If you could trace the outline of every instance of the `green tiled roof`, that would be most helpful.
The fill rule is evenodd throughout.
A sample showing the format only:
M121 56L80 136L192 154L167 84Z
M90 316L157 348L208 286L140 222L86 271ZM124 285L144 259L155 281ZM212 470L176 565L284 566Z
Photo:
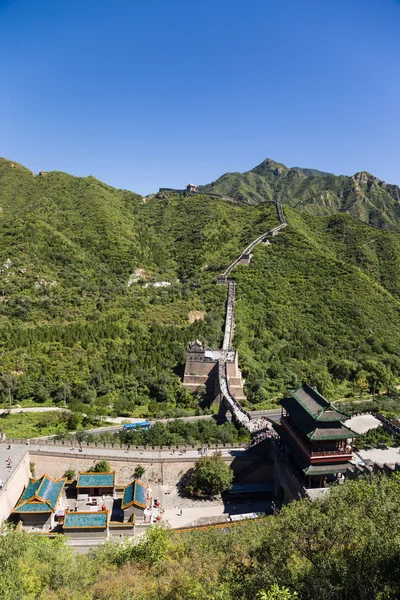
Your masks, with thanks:
M26 488L22 494L18 503L13 512L50 512L54 510L64 486L65 479L57 480L53 480L45 475L37 480L30 479Z
M339 463L341 464L317 465L312 465L305 469L304 470L305 475L309 476L316 475L326 475L339 473L345 473L348 467L347 463Z
M38 497L44 500L49 503L52 508L54 509L60 494L63 488L65 480L62 480L59 482L52 480L44 476L42 482L36 493Z
M134 496L134 492L135 482L131 484L127 485L124 489L122 501L122 508L125 508L131 504L132 504Z
M293 398L284 398L281 402L284 407L288 412L293 425L307 436L311 440L319 441L341 439L355 438L359 435L345 426L340 421L332 422L316 421L305 411L297 404Z
M314 420L328 422L344 421L348 417L328 401L314 388L305 383L302 387L296 390L288 390L291 396Z
M311 440L327 440L346 439L355 438L359 437L359 434L346 427L340 423L337 427L318 427L312 432L306 436Z
M77 487L89 488L98 487L107 487L111 488L115 487L115 472L104 473L88 472L80 472L78 476Z
M134 503L144 507L146 507L147 502L147 493L146 486L138 482L135 482Z
M126 508L131 505L134 504L139 506L145 508L147 504L147 487L139 482L135 481L131 484L127 485L124 489L122 503L122 508Z
M25 513L27 512L32 513L36 512L37 513L52 512L52 508L47 503L43 502L27 502L23 504L16 507L13 511L15 513Z
M36 493L42 482L43 477L37 480L30 479L28 484L23 493L20 499L20 503L29 500L34 497Z
M66 511L64 520L63 529L74 528L107 528L107 521L108 513L104 511L94 512L70 512Z

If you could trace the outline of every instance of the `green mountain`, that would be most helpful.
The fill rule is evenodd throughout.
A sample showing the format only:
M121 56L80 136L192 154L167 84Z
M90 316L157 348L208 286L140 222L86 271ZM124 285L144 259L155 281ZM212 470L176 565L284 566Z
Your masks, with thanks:
M400 229L400 187L386 183L366 172L355 173L352 177L335 175L311 169L304 169L297 167L290 168L267 158L259 165L246 173L226 173L214 182L198 188L205 193L215 193L231 197L248 204L256 204L271 200L277 200L311 215L326 215L346 211L354 217L379 228L393 228Z
M80 178L57 172L35 175L20 165L0 159L0 395L2 402L64 402L84 412L153 415L171 415L198 410L201 394L192 396L179 384L188 341L199 338L212 348L221 346L227 288L215 285L215 278L249 242L278 223L274 204L264 202L251 204L201 194L189 196L163 192L147 198L106 185L92 177ZM232 272L238 283L235 339L247 385L248 405L264 406L288 387L307 379L329 394L341 396L394 386L400 374L400 240L397 232L370 228L345 214L318 216L286 205L287 228L268 244L257 246L250 266L239 266ZM329 174L305 176L297 170L298 181L340 180ZM263 164L257 170L269 173L272 164ZM267 177L253 172L253 177Z
M139 413L172 414L175 409L195 409L199 403L180 386L179 370L184 362L187 342L198 336L214 347L221 343L226 290L214 284L216 274L235 257L255 231L260 234L277 223L274 206L261 206L250 211L244 206L208 198L156 197L148 201L126 190L116 190L91 177L79 178L57 172L34 176L27 168L3 159L0 163L0 332L0 390L3 400L24 401L31 398L36 402L66 400L86 412L91 408L106 412L112 407L120 414Z

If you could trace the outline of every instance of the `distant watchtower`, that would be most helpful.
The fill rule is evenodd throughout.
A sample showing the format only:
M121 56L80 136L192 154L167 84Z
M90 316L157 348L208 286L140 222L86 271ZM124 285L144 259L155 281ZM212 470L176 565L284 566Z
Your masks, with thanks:
M186 191L189 193L197 193L196 185L188 183L190 184L187 184Z

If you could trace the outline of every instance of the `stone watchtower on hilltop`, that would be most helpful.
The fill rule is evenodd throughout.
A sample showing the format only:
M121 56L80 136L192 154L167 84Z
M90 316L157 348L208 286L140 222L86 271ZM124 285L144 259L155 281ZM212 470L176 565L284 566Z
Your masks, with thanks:
M207 395L211 402L220 400L220 393L218 381L218 361L222 354L222 350L208 350L198 339L187 345L187 356L183 381L183 385L191 391L205 387ZM244 380L242 379L241 372L238 366L238 356L236 351L232 350L228 352L226 363L229 385L231 391L238 401L246 398L243 390Z

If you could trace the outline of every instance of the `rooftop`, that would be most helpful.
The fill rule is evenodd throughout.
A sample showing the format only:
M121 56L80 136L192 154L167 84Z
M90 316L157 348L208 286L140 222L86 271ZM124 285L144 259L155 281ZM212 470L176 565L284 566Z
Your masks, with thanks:
M346 439L358 437L358 434L343 424L339 419L327 421L316 419L292 397L281 399L282 406L288 411L290 419L293 423L295 427L301 430L306 435L309 440L317 440L321 441L326 440Z
M348 467L348 463L341 463L339 464L313 465L311 465L304 470L305 475L309 476L316 475L325 475L341 473L344 474L347 472Z
M44 474L42 477L36 480L30 479L28 484L21 496L19 501L13 511L14 512L50 512L54 511L64 486L65 479L55 480Z
M108 511L88 512L75 512L65 511L65 517L63 527L64 529L83 528L106 528L108 521Z
M78 476L77 485L78 488L93 488L100 487L104 488L108 487L111 488L115 487L115 471L111 472L79 472Z
M147 504L147 486L137 481L135 481L125 487L123 493L122 504L122 508L124 509L132 505L138 506L142 508L146 508Z
M291 396L314 420L319 421L332 422L344 420L349 417L339 410L321 395L315 387L311 387L306 382L302 387L297 390L288 390Z

